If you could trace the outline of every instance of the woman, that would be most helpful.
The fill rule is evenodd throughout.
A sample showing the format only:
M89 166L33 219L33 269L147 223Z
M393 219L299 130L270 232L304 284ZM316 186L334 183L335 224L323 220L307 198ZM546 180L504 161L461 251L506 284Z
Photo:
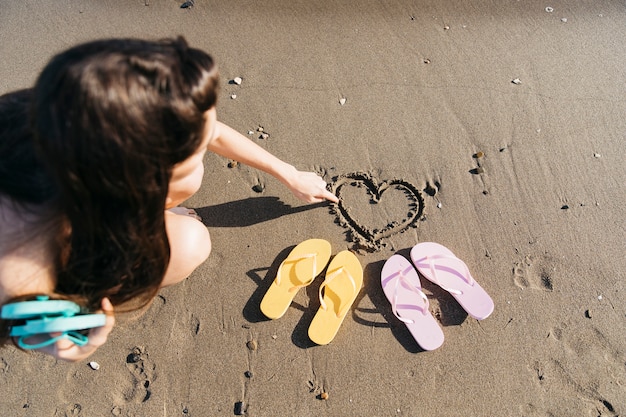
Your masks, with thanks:
M153 42L133 39L114 39L91 42L74 47L54 57L42 72L34 88L33 125L35 140L58 192L59 209L68 220L68 245L57 273L56 292L82 299L82 304L91 310L107 307L106 300L125 309L138 308L149 302L161 286L173 284L185 278L208 257L211 249L210 237L205 227L195 218L169 211L199 189L203 173L203 155L209 150L267 172L281 181L300 198L307 202L338 201L326 188L326 183L314 173L300 171L275 157L234 130L217 121L215 108L218 86L217 69L211 57L200 50L188 47L183 38ZM66 355L58 343L53 355L72 361L79 356Z

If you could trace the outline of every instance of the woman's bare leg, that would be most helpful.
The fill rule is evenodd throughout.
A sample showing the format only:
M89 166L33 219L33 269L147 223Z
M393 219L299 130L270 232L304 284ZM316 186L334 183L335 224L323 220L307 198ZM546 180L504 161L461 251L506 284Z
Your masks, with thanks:
M170 246L170 261L164 278L162 282L161 287L172 285L181 281L188 277L195 269L207 259L211 251L211 242L209 233L206 227L199 221L194 218L184 214L176 214L170 211L165 211L165 217L166 229Z

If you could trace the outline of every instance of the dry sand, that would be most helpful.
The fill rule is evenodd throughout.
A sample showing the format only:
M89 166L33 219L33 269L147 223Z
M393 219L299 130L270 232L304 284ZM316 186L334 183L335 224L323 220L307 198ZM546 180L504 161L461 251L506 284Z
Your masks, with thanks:
M117 36L156 38L181 34L216 57L224 80L218 116L259 144L300 168L322 172L328 180L358 172L369 174L375 183L399 178L419 190L425 204L413 228L382 238L374 251L358 251L365 275L364 287L332 344L313 347L306 330L317 308L318 281L299 293L283 318L265 321L258 306L280 263L295 244L312 237L330 240L334 253L355 246L356 236L340 223L329 205L304 206L273 178L243 166L227 168L228 160L207 155L204 187L187 205L198 208L212 234L214 248L209 260L182 284L163 291L143 317L117 325L108 342L90 358L102 366L95 372L85 362L70 364L8 348L0 351L0 415L15 416L229 416L242 409L248 416L626 416L625 192L626 188L626 10L622 1L289 1L195 1L195 7L184 9L174 0L91 1L83 0L44 2L25 0L0 3L0 92L30 86L52 54L82 41ZM379 285L382 263L395 252L406 255L414 244L425 241L440 242L462 259L495 301L495 312L481 323L467 316L451 296L428 282L422 282L445 334L445 344L434 352L422 352L393 312ZM390 189L373 205L364 189L342 184L351 222L371 230L408 217L411 200ZM258 125L271 135L259 140ZM244 78L241 85L227 83L236 76ZM251 339L258 343L255 351L246 346ZM258 183L264 187L262 194L251 190ZM330 395L326 401L316 398L323 391Z

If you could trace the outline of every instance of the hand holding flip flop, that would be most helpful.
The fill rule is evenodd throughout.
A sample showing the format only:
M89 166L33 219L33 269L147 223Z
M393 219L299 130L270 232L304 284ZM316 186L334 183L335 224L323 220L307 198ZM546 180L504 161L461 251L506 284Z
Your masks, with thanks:
M15 322L11 327L10 336L17 338L17 345L22 349L42 351L62 360L71 361L77 361L86 358L105 342L114 325L113 307L108 299L102 299L102 310L92 314L81 314L81 308L76 303L66 300L50 300L48 296L39 296L34 300L11 303L3 306L0 315L3 320L11 320ZM87 334L81 331L89 329Z

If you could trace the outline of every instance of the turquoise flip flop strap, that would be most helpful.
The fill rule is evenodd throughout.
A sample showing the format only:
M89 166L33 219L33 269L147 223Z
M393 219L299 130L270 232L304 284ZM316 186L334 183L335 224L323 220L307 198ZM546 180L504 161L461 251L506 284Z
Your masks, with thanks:
M62 339L66 339L70 341L78 346L85 346L88 342L88 336L82 334L74 331L66 332L59 335L48 339L42 342L34 344L27 344L26 339L35 335L27 335L19 337L17 342L19 347L23 349L30 350L39 349L53 344Z
M88 341L88 337L78 332L78 330L88 329L103 326L106 321L106 314L90 314L70 317L43 317L33 320L27 320L26 324L18 326L11 326L10 337L18 337L18 345L25 349L37 349L52 344L61 339L67 339L80 346L84 346ZM34 344L27 343L27 339L36 335L49 335L52 333L61 333L57 336L51 337L42 342Z

